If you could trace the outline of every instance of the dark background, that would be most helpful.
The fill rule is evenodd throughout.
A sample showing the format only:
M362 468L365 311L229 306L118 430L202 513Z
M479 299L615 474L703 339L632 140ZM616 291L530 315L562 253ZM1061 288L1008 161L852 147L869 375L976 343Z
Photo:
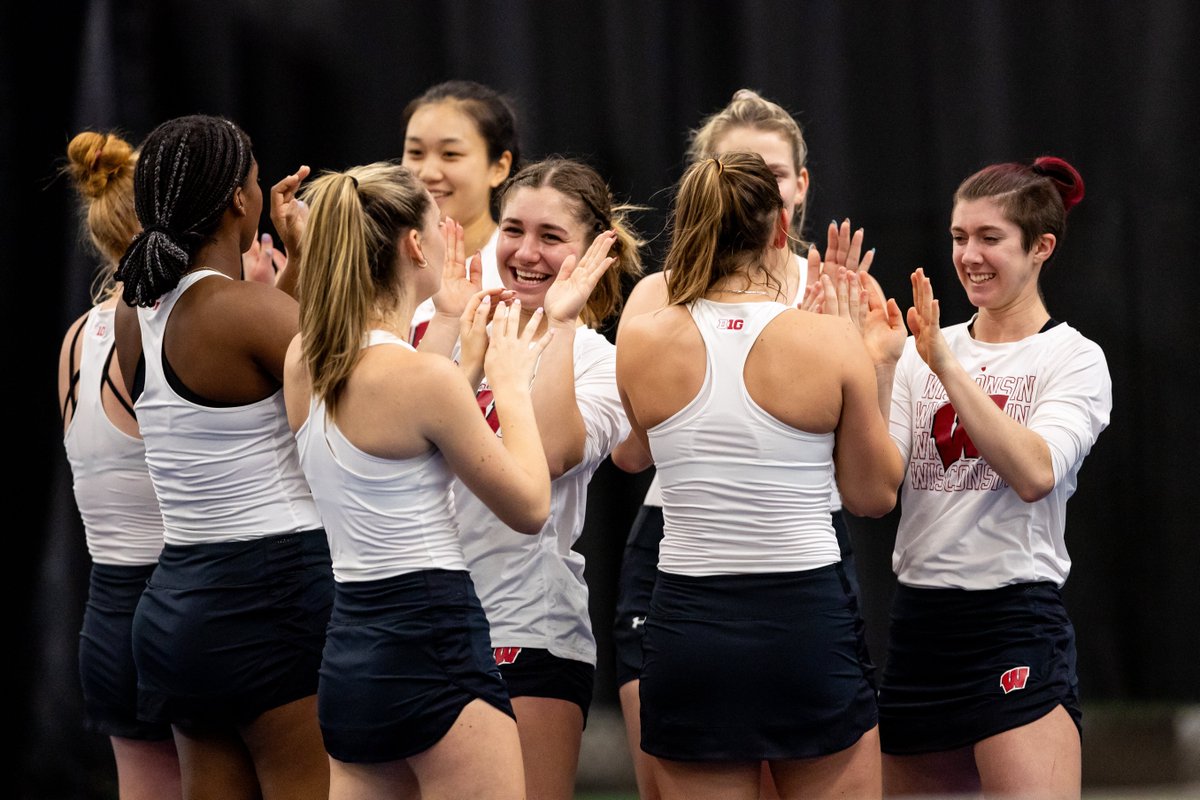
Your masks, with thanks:
M81 247L70 187L54 177L72 134L86 127L121 129L135 142L168 117L199 112L231 116L253 137L265 188L303 162L320 171L401 155L403 105L429 85L453 77L477 79L508 93L518 108L522 150L528 160L555 153L584 157L608 177L617 197L651 207L638 220L657 262L671 185L682 171L686 133L743 87L754 88L797 114L810 145L809 236L820 237L828 220L848 215L878 250L873 274L907 308L908 274L919 265L931 273L948 325L970 313L953 273L947 229L952 192L962 178L989 162L1059 154L1080 169L1088 188L1043 285L1050 310L1104 347L1114 381L1113 421L1089 456L1069 508L1068 541L1075 564L1065 595L1076 625L1084 703L1185 704L1200 700L1198 537L1191 458L1198 444L1191 395L1198 373L1197 189L1200 8L1190 0L1151 2L902 2L659 2L655 0L460 2L99 0L8 4L0 12L0 227L12 376L8 383L10 552L15 608L10 670L18 698L5 726L17 739L19 797L93 797L111 775L107 742L82 734L75 654L89 568L56 413L55 365L63 331L85 308L93 263ZM615 705L609 627L620 550L650 475L626 476L605 463L593 482L589 521L582 539L600 648L596 704ZM894 519L852 521L872 650L881 661L891 580L890 551Z

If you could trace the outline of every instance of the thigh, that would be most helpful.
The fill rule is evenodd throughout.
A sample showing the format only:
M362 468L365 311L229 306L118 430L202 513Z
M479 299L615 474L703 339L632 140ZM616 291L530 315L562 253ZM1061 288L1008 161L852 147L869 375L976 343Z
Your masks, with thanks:
M1081 793L1081 741L1079 731L1071 717L1061 705L1048 714L1033 722L984 739L975 745L974 754L982 786L986 794L1025 796L1035 792L1039 798L1079 798Z
M882 797L882 783L878 727L868 730L855 744L840 751L820 757L771 762L770 769L779 798L817 797L851 797L866 800Z
M525 797L525 783L522 772L521 747L516 726L511 717L483 700L474 700L465 706L449 732L431 748L407 760L418 782L422 800L451 800L468 797L477 800L518 800Z
M174 741L169 739L161 741L150 741L130 739L113 736L111 740L117 771L119 796L122 800L170 800L182 797L180 766Z
M254 763L249 751L235 729L204 729L175 726L174 731L184 797L194 800L262 800Z
M584 721L582 709L577 703L555 698L526 696L512 698L523 757L526 787L530 800L569 800L573 797Z
M656 758L661 782L662 797L666 800L759 800L761 764L753 761L723 762L690 762Z
M895 797L977 793L981 788L972 748L968 746L947 751L908 755L882 754L882 770L884 793L885 797Z
M631 680L620 686L619 697L626 728L627 740L634 767L638 790L639 800L659 800L660 794L656 759L643 751L641 747L639 680Z
M330 781L329 800L396 800L400 798L421 798L420 788L415 774L406 760L362 764L344 762L329 757Z
M329 790L329 764L317 720L316 696L312 695L265 712L240 731L253 760L265 800L326 800Z

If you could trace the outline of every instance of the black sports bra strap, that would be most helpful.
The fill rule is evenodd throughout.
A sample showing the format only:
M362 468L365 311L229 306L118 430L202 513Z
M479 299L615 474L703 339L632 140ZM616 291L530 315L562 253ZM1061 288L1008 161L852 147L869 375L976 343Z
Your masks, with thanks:
M77 328L72 338L69 353L69 365L70 375L68 388L63 402L62 415L66 419L68 404L73 415L77 409L76 389L81 377L80 371L77 367L75 358L76 350L82 331L86 325L88 320L84 319Z
M136 422L136 411L120 392L110 373L110 367L116 350L115 345L110 349L105 361L103 371L103 384L107 385L119 403Z

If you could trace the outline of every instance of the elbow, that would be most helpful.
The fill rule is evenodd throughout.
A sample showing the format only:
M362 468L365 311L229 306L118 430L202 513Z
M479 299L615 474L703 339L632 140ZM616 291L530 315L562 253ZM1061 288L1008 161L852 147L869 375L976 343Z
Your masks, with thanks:
M520 533L531 536L539 534L545 526L550 516L550 505L549 492L538 502L527 505L520 509L515 518L508 523L511 528Z
M842 499L844 507L856 516L872 518L880 518L891 512L896 505L897 495L895 488L890 491L883 490L868 494L864 493L851 497L843 495Z
M651 466L653 462L650 458L639 458L621 448L616 448L611 454L611 459L615 467L626 473L635 474L643 472Z
M1053 490L1055 485L1052 473L1047 475L1039 476L1019 484L1015 483L1011 486L1022 501L1029 504L1035 503L1047 497Z

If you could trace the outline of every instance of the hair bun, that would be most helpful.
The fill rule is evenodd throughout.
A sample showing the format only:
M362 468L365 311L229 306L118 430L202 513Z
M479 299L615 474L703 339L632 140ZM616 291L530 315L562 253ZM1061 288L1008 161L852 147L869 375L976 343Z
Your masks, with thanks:
M1035 173L1046 177L1053 181L1061 196L1065 211L1068 212L1083 199L1085 192L1084 182L1078 171L1071 165L1063 159L1052 156L1043 156L1036 159L1033 163L1032 168Z

